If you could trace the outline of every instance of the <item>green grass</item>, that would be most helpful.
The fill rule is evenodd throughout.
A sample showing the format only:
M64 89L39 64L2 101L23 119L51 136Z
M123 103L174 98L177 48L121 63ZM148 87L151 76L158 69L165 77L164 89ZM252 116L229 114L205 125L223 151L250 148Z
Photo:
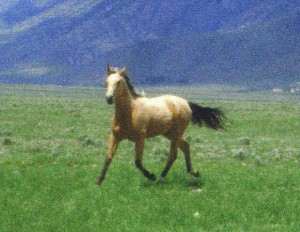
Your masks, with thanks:
M190 126L184 137L190 142L194 167L200 171L202 177L198 180L186 174L183 155L179 156L167 177L165 183L159 184L146 180L134 166L134 145L129 142L123 142L117 152L103 185L99 187L95 184L107 150L107 139L113 108L105 104L102 90L90 88L66 88L31 86L0 86L0 231L7 231L253 231L300 231L300 110L299 97L286 94L273 96L269 93L241 93L215 86L192 88L170 88L168 92L187 97L204 105L221 106L227 114L227 132L218 132L204 128ZM145 166L158 175L165 165L169 142L163 138L157 137L147 141L144 158ZM149 88L150 92L159 92L159 88ZM209 91L213 95L209 99Z

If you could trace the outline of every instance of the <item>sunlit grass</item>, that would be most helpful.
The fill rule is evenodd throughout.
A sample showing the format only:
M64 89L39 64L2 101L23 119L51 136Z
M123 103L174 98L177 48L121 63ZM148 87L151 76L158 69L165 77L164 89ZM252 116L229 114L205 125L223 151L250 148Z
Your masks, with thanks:
M201 179L196 179L186 174L183 154L179 156L167 177L165 183L159 184L147 181L134 166L134 147L132 143L124 141L121 145L108 172L107 178L100 188L95 184L107 150L107 139L113 108L106 105L100 93L92 88L70 88L5 86L0 99L0 205L1 209L0 220L1 231L298 231L300 227L300 148L299 101L289 96L282 101L241 101L242 95L237 100L193 99L205 105L222 107L227 115L227 131L217 132L205 128L189 127L185 137L191 143L193 166L201 172ZM166 139L158 137L147 141L144 158L145 167L159 175L165 165L169 144ZM176 94L185 95L184 89L176 88ZM225 92L225 98L231 93Z

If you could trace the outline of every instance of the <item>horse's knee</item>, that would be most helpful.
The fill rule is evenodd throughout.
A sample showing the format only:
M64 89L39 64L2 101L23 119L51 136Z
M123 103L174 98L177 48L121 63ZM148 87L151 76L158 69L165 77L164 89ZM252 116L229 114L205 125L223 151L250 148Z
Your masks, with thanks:
M170 161L173 162L177 159L177 153L175 154L170 157Z
M179 147L182 151L186 153L187 152L189 152L190 148L190 147L189 143L184 140L181 140L179 146Z

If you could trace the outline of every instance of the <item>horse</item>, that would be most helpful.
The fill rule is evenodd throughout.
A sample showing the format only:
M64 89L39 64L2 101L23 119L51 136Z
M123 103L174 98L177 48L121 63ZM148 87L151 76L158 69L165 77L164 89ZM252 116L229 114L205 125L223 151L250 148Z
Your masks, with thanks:
M142 161L145 142L147 138L153 137L161 135L170 140L171 144L167 162L160 176L159 181L163 181L177 157L177 152L178 148L182 151L185 157L186 169L188 173L195 177L200 177L199 172L193 169L191 161L190 146L188 142L183 139L183 135L189 124L191 122L200 126L204 124L208 127L217 130L223 130L223 120L225 117L223 111L218 108L203 107L195 103L186 100L180 97L172 95L163 95L158 97L148 98L137 93L126 73L128 69L126 67L119 70L109 65L107 67L106 94L106 100L108 104L115 104L115 110L112 120L111 133L109 137L109 149L97 182L99 186L105 178L108 168L111 163L119 144L123 140L128 140L135 143L135 166L150 180L155 181L156 177L154 173L149 172L143 165Z

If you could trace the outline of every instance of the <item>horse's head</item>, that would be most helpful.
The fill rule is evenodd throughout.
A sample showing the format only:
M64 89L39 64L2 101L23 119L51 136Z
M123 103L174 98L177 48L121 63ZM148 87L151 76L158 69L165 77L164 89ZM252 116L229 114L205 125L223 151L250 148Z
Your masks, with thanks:
M107 74L108 76L106 82L106 99L108 104L113 104L114 100L114 97L117 95L121 95L124 90L126 83L124 76L127 70L127 67L125 67L119 70L114 69L114 68L109 65L107 67Z

